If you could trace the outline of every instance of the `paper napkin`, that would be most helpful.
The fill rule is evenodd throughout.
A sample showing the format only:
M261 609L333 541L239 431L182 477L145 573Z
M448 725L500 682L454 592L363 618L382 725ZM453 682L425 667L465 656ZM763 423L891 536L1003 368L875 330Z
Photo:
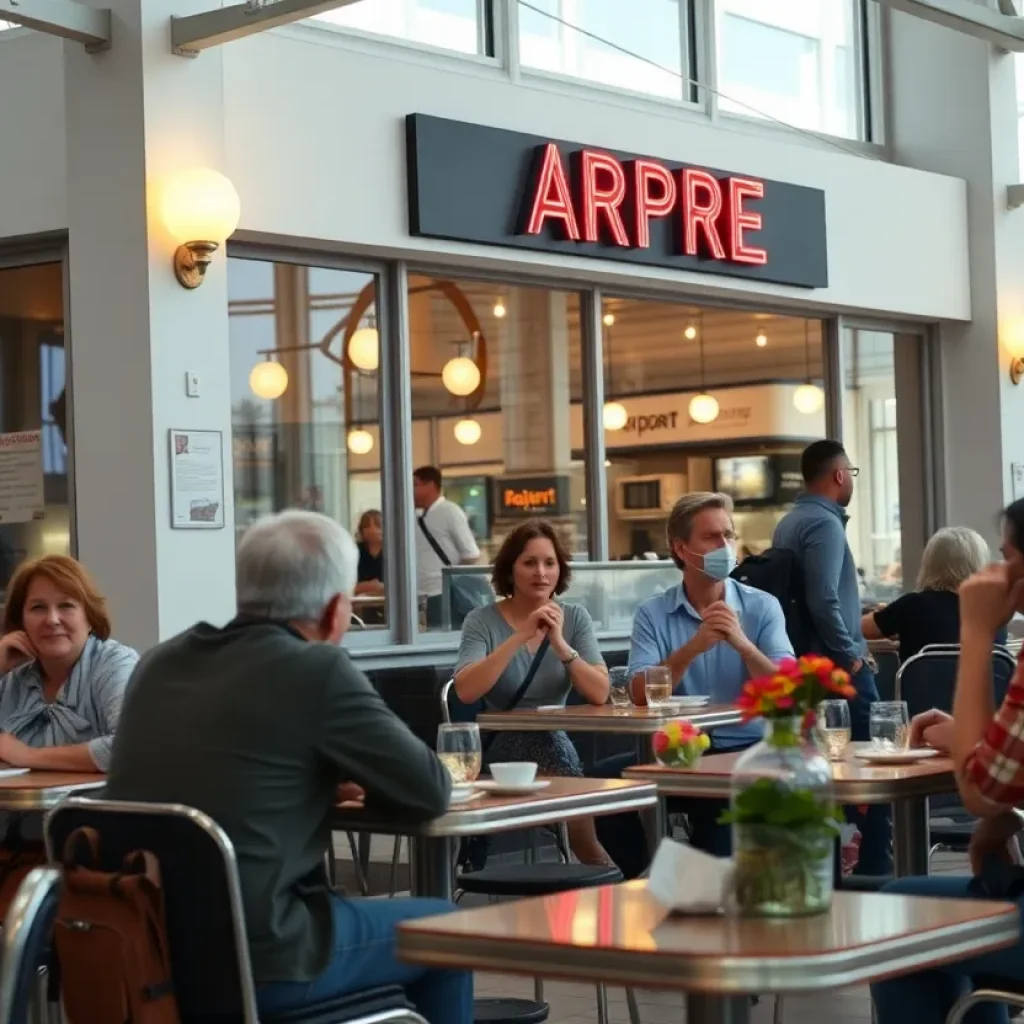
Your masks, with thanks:
M734 868L731 860L717 858L670 839L663 839L650 866L647 888L651 896L660 904L672 912L697 915L718 913L728 906L731 897Z

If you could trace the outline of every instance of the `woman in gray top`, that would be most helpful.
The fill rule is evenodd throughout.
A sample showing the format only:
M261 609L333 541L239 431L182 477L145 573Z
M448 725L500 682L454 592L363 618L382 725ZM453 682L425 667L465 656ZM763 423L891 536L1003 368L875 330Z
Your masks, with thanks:
M608 673L598 646L590 616L583 607L558 603L552 599L566 590L572 577L565 550L550 522L537 519L523 524L507 537L495 559L492 583L502 601L471 612L465 619L453 685L460 700L470 705L482 699L489 710L509 710L546 637L550 643L542 653L531 683L516 706L524 708L564 704L573 686L590 704L605 704L609 689ZM488 751L488 761L526 760L536 762L541 775L583 776L578 753L565 732L499 733L495 736ZM581 819L568 824L572 851L583 864L606 865L613 863L597 839L593 819Z
M111 626L103 598L85 570L73 557L50 554L22 565L7 588L0 658L0 760L16 767L105 773L126 687L138 658L137 652L110 639Z

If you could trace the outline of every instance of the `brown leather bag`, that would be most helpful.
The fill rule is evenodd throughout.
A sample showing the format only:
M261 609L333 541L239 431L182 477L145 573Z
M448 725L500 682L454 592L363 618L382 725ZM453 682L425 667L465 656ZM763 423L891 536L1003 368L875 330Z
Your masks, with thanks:
M68 837L64 851L64 885L54 932L66 1020L74 1024L181 1024L172 981L163 892L158 862L149 851L137 851L126 855L121 872L99 870L99 838L94 829L79 828Z

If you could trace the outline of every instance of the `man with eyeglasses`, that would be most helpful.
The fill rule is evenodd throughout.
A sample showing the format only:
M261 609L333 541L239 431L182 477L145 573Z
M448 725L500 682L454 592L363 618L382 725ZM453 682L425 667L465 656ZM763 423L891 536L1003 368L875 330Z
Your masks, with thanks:
M807 447L800 458L805 487L791 511L777 524L772 547L793 552L803 565L805 601L816 635L815 649L849 672L858 695L850 702L852 740L869 740L870 703L879 699L876 682L861 624L862 611L856 564L846 536L848 512L859 470L852 465L840 441L820 440ZM892 870L888 836L888 807L870 807L866 815L848 810L849 817L857 819L863 837L858 870L859 874L884 875Z

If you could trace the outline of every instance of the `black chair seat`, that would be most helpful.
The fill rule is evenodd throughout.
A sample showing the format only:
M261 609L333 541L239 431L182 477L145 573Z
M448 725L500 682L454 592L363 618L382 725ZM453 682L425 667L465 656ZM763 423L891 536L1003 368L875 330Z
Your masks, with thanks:
M892 876L862 875L852 874L843 876L839 887L844 891L857 892L877 892L892 880Z
M346 1021L395 1010L411 1009L411 1005L406 998L404 990L399 986L386 986L348 994L324 1002L271 1015L261 1015L262 1024L342 1024Z
M616 883L623 880L622 873L614 866L605 867L576 864L548 863L487 867L478 871L461 873L456 879L456 887L466 892L495 896L524 897L546 895L572 890Z
M551 1007L546 1003L514 998L482 998L474 1000L474 1024L543 1024L549 1017Z

